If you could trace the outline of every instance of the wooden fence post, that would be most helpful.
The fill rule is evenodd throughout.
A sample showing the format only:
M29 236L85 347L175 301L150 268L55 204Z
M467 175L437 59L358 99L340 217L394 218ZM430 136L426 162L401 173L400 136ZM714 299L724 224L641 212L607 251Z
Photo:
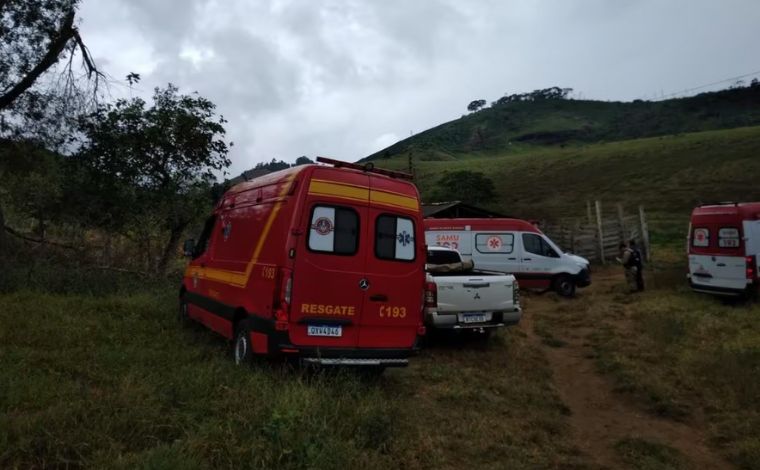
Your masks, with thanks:
M589 200L587 200L587 220L589 225L593 224L592 210L591 205L591 201Z
M598 199L595 202L596 214L597 232L599 251L600 260L602 264L606 264L604 249L604 241L602 223L601 207L601 203Z
M621 241L627 241L628 237L625 224L624 217L624 213L622 204L618 203L617 205L617 209L618 221L620 233Z
M648 263L651 261L651 255L649 235L647 223L643 206L639 206L639 213L641 232L641 236L645 251L645 257Z

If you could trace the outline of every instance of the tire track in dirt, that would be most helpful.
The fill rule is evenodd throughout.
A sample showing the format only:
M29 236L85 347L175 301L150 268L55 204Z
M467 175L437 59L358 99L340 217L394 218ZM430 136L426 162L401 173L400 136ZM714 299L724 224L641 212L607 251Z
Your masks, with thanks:
M733 468L708 447L705 433L696 427L651 415L615 392L611 383L597 372L592 356L593 352L587 344L587 338L593 331L589 328L575 328L571 334L561 338L567 343L561 348L553 348L544 344L534 329L534 316L550 310L553 306L548 300L532 297L520 324L530 341L545 354L552 370L555 385L561 399L571 412L569 419L577 446L599 465L611 468L626 467L613 447L620 439L639 438L662 443L680 451L695 468L727 469Z

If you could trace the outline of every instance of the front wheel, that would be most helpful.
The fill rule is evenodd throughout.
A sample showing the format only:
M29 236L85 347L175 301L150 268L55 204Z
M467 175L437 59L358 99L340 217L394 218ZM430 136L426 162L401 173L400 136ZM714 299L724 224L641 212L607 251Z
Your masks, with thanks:
M570 276L565 274L561 274L555 278L553 286L554 290L561 296L566 297L572 297L575 295L576 287L574 280Z
M250 331L249 327L244 322L237 326L233 348L233 358L236 365L251 364L253 359L253 353L251 348Z

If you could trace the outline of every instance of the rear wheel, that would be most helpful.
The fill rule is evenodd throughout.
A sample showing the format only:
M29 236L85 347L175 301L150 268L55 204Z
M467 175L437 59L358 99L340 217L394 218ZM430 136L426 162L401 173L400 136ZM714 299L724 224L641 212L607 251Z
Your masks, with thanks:
M240 365L251 364L253 359L253 354L251 346L250 333L250 329L246 322L240 322L236 329L233 347L233 358L236 365Z
M575 295L576 287L575 283L569 275L565 274L561 274L555 278L553 285L554 290L560 295L564 297L572 297Z

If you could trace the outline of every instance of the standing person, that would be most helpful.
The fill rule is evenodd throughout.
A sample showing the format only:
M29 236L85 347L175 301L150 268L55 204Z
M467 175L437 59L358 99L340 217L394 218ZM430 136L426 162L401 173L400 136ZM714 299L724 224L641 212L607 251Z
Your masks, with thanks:
M638 291L644 291L645 285L644 286L643 269L643 258L642 254L635 241L635 239L631 239L629 242L629 246L632 252L633 260L636 267L636 282Z
M625 241L622 241L619 246L621 256L615 259L623 266L628 287L630 292L634 292L638 291L636 279L636 268L633 259L633 252Z

